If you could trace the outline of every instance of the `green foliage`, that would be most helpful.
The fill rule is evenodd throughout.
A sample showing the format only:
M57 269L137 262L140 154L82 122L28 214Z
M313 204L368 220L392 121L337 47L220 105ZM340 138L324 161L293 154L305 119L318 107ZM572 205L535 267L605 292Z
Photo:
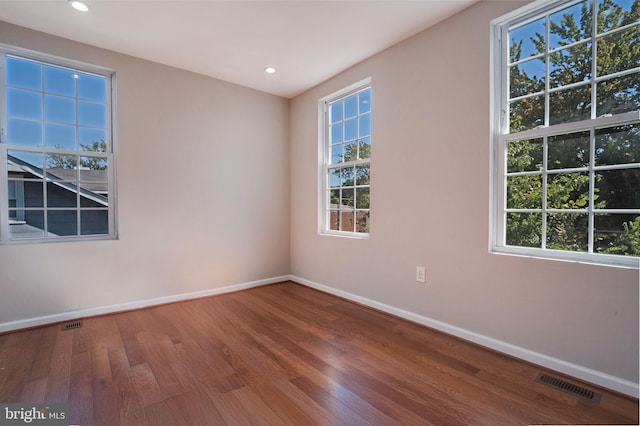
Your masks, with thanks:
M640 169L634 168L595 172L592 183L588 172L565 169L587 168L592 163L596 166L640 162L640 125L635 124L596 130L595 157L591 158L590 135L585 132L548 137L546 187L543 189L543 148L542 139L508 141L506 149L507 173L520 173L507 177L506 207L510 209L532 209L540 212L506 213L506 243L511 246L542 247L543 223L545 222L546 248L575 251L587 251L589 242L589 188L593 183L593 209L640 209ZM591 2L583 2L551 15L548 41L536 21L529 27L536 30L526 39L512 39L509 54L512 65L509 69L509 98L526 97L509 104L510 133L514 133L544 125L588 119L595 107L596 116L640 110L640 73L636 72L619 77L601 79L596 86L596 105L592 105L591 84L584 84L565 89L560 87L576 84L638 67L640 63L640 25L597 38L595 45L591 39L592 17ZM640 256L640 215L610 213L595 215L594 250L599 253ZM640 22L640 0L634 0L629 11L613 0L598 0L597 34ZM529 55L544 54L549 43L556 51L548 54L548 75L534 75L544 68L544 56L531 59L522 57L525 43ZM561 89L550 93L546 101L544 95L528 96L543 91L546 84ZM546 208L557 211L547 212L543 222L542 211L543 203ZM592 64L594 47L598 63ZM545 115L549 115L549 123L544 122ZM550 113L544 113L547 105Z
M80 163L80 167L92 170L107 170L107 162L105 158L92 156L81 156L79 160L76 156L72 155L58 154L47 154L47 168L52 169L75 169ZM105 140L103 139L99 141L95 141L90 144L79 144L83 151L94 152L106 152L107 145ZM60 146L56 146L56 148L63 148Z
M597 245L599 253L608 254L639 256L640 258L640 216L636 216L635 220L622 223L622 230L614 233L607 238L607 234L603 235L596 233Z
M352 211L355 209L370 209L370 164L356 164L332 169L331 173L335 176L340 183L340 188L335 188L330 191L330 203L338 208L339 211ZM368 159L371 155L371 145L362 140L346 145L342 163L363 159ZM355 218L356 222L356 230L359 232L368 232L369 226L369 216L368 212L357 212ZM336 218L338 227L341 227L340 222L345 220L344 213L339 213ZM349 220L352 220L353 213L348 213Z

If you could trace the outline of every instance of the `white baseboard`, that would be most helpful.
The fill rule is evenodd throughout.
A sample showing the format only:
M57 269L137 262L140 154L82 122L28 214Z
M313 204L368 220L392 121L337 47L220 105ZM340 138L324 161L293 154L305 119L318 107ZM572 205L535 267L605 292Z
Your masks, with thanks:
M491 349L568 375L636 398L639 398L639 384L615 376L520 347L449 324L407 311L318 283L299 277L291 275L290 280L318 290L338 296L355 302L446 333L472 342Z
M555 358L523 348L455 326L353 294L324 285L293 275L285 275L276 277L211 289L100 307L79 310L4 323L0 323L0 333L89 317L114 313L222 294L290 280L309 287L359 303L419 324L427 326L489 348L606 388L637 398L640 393L639 384L592 369Z
M50 324L77 319L155 306L170 303L194 299L243 290L255 287L289 280L289 275L276 277L243 283L218 288L154 298L99 307L72 311L22 320L0 323L0 333Z

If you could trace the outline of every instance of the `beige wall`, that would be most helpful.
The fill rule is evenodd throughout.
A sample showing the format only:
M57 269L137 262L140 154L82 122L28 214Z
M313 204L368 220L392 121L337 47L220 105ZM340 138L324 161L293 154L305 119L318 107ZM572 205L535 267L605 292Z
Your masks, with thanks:
M0 246L0 324L216 288L289 274L539 353L636 383L638 379L638 270L634 270L489 254L489 21L517 6L514 2L483 2L376 56L290 101L213 79L0 23L0 42L111 68L117 70L119 240L109 241ZM369 76L373 79L372 235L368 241L317 235L317 99ZM414 279L417 264L427 267L427 284L417 284Z
M191 73L42 34L0 22L0 42L114 69L117 74L117 170L119 239L111 241L35 244L0 246L0 324L8 322L216 288L289 274L289 267L288 100Z
M638 270L633 270L492 254L488 253L489 195L489 81L490 21L520 5L513 2L481 2L432 28L393 47L292 100L291 107L291 274L305 279L533 351L636 383L638 379ZM368 76L372 76L372 146L371 235L368 241L317 235L317 179L318 99ZM415 266L426 265L427 285L415 283Z

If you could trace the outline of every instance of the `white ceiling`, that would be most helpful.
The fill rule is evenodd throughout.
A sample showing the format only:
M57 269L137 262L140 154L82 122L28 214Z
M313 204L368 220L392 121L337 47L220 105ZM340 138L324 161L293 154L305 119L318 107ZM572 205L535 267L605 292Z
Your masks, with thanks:
M65 0L0 0L0 20L126 54L188 70L270 93L290 98L318 84L357 63L469 6L477 0L340 0L334 1L320 0L256 1L232 0L85 0L90 10L84 13L72 9ZM264 67L276 67L276 74L265 74Z

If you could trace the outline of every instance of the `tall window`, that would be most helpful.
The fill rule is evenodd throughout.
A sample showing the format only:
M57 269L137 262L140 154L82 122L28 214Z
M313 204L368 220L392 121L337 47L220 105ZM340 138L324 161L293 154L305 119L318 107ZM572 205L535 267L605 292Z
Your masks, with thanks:
M495 22L495 110L494 219L493 248L498 251L611 264L637 266L640 247L640 0L583 0L536 3L521 12Z
M323 137L321 142L322 146L321 193L320 229L322 233L348 235L364 237L368 236L370 229L370 173L371 143L371 113L372 109L370 79L350 87L321 100Z
M114 181L114 161L111 131L112 120L111 87L112 73L98 68L79 66L75 63L35 54L3 49L1 59L2 74L1 89L2 130L0 144L0 241L37 241L76 238L102 238L115 236Z

